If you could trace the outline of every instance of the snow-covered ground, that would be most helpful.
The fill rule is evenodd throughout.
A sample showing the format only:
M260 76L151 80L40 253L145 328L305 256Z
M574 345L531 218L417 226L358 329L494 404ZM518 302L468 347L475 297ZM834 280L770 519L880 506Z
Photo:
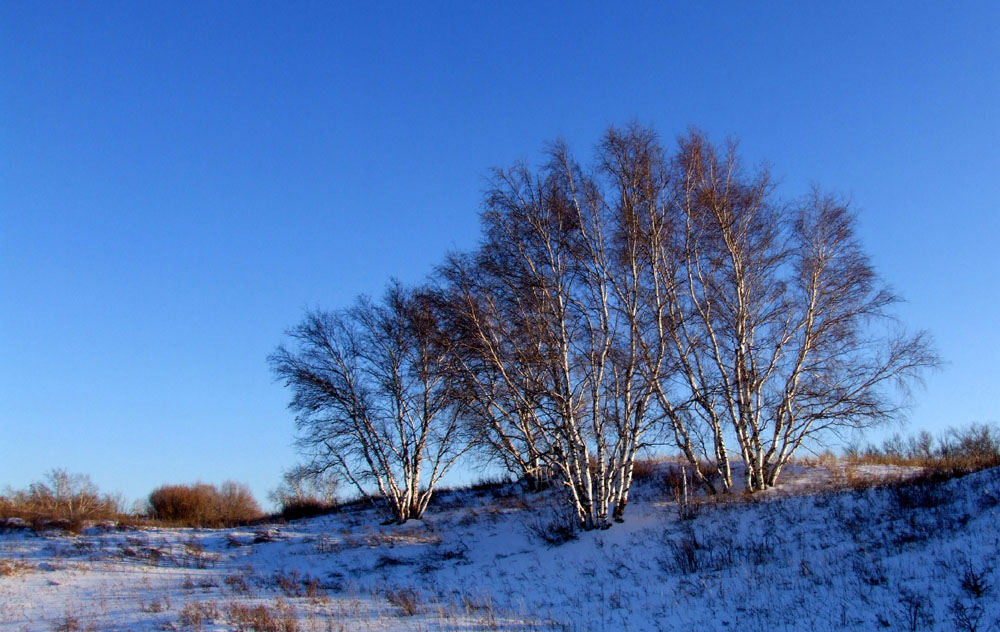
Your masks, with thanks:
M791 473L784 488L754 497L696 503L692 519L683 520L655 477L637 486L624 523L550 547L537 534L546 529L549 499L543 495L525 496L510 486L482 492L460 491L441 494L423 522L381 527L374 512L362 509L288 524L221 530L175 529L116 530L93 527L78 535L11 530L0 534L0 627L4 630L625 630L983 630L1000 628L1000 469L989 470L935 486L829 491L827 481L844 477L815 466Z

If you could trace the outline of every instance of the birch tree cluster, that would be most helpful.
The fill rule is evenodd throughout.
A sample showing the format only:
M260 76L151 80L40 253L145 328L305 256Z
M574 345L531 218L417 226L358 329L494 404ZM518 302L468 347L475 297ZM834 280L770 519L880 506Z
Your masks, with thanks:
M637 456L644 448L666 445L688 463L695 479L711 494L740 488L753 492L775 486L783 468L797 451L822 434L869 427L901 415L906 386L938 362L925 332L909 333L890 314L898 299L878 277L858 240L855 213L845 202L818 189L797 200L779 199L767 169L746 169L732 143L716 147L698 132L689 132L668 152L650 128L634 126L607 131L590 166L581 165L563 143L552 144L540 168L520 164L494 172L482 208L482 239L475 250L450 254L420 289L392 284L381 302L362 299L347 311L312 313L290 333L294 348L280 348L270 359L276 375L292 389L301 445L316 472L333 470L366 495L375 487L398 523L421 515L441 474L471 449L503 466L533 490L552 484L562 496L577 528L604 528L624 517Z

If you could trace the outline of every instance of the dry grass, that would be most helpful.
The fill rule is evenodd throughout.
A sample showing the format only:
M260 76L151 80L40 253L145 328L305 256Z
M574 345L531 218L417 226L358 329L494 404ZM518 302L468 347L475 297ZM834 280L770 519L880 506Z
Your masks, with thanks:
M141 602L139 608L141 612L154 614L169 610L171 606L169 598L165 595L164 596L155 598L148 602Z
M4 560L0 559L0 577L9 577L26 574L36 570L34 565L20 560Z
M178 618L178 625L183 629L203 630L205 625L214 623L217 619L221 617L221 613L215 601L206 601L204 602L188 602L182 609Z
M421 600L419 594L415 589L407 587L385 590L384 596L389 603L399 608L403 616L413 616L421 612Z
M234 594L248 596L252 595L252 590L250 585L251 577L246 573L234 573L224 577L223 581Z
M295 570L285 572L278 571L272 576L271 585L275 587L288 598L305 598L316 604L326 603L327 599L326 593L319 580L307 574L302 574Z
M417 526L413 525L403 525L389 529L376 530L369 528L361 537L361 543L370 548L386 547L390 548L398 546L430 544L437 544L441 543L441 537L434 530L432 526L424 525Z
M67 609L65 615L57 621L53 622L52 627L53 632L96 632L97 628L97 624L93 621L85 622L70 609Z
M272 608L263 604L251 605L238 602L230 602L226 607L226 616L238 632L299 632L298 618L295 610L291 605L279 598Z

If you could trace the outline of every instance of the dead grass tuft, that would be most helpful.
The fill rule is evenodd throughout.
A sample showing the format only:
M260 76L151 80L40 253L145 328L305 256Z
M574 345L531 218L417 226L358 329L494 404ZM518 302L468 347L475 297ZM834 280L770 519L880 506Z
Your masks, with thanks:
M205 625L214 623L221 615L216 602L212 601L204 602L190 602L186 604L181 611L178 620L178 625L182 628L186 629L203 630Z
M55 632L96 632L98 626L92 621L85 623L77 616L71 610L67 609L65 616L52 623L52 630Z
M297 598L304 597L315 603L323 603L327 600L325 592L318 579L307 574L303 574L294 569L283 573L279 571L272 576L272 585L278 589L288 598Z
M403 587L399 588L385 590L385 596L388 602L400 609L403 616L412 616L418 614L421 610L421 602L419 594L414 588Z
M11 577L11 576L27 574L36 570L32 564L19 560L0 560L0 577Z
M168 597L165 595L159 598L155 598L149 602L141 602L139 607L140 611L147 613L160 613L169 610L171 605Z
M224 577L223 581L230 589L233 593L243 595L250 595L252 591L250 584L250 578L248 574L244 573L234 573Z
M252 605L235 602L229 603L226 608L226 613L229 620L238 632L298 632L299 628L297 616L294 608L280 597L272 608L262 604Z

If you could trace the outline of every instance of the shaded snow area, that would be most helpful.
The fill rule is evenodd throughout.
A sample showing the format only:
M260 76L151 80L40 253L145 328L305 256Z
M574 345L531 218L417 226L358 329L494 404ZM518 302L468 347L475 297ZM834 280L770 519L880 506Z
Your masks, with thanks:
M754 497L694 503L685 520L655 474L637 486L624 523L553 546L551 496L523 494L512 486L441 493L423 522L381 527L373 511L362 509L287 524L223 530L169 529L118 530L91 528L79 536L11 529L0 535L0 626L4 630L702 630L983 630L1000 628L1000 470L990 470L942 483L823 491L828 472L818 467L793 473L784 488Z

